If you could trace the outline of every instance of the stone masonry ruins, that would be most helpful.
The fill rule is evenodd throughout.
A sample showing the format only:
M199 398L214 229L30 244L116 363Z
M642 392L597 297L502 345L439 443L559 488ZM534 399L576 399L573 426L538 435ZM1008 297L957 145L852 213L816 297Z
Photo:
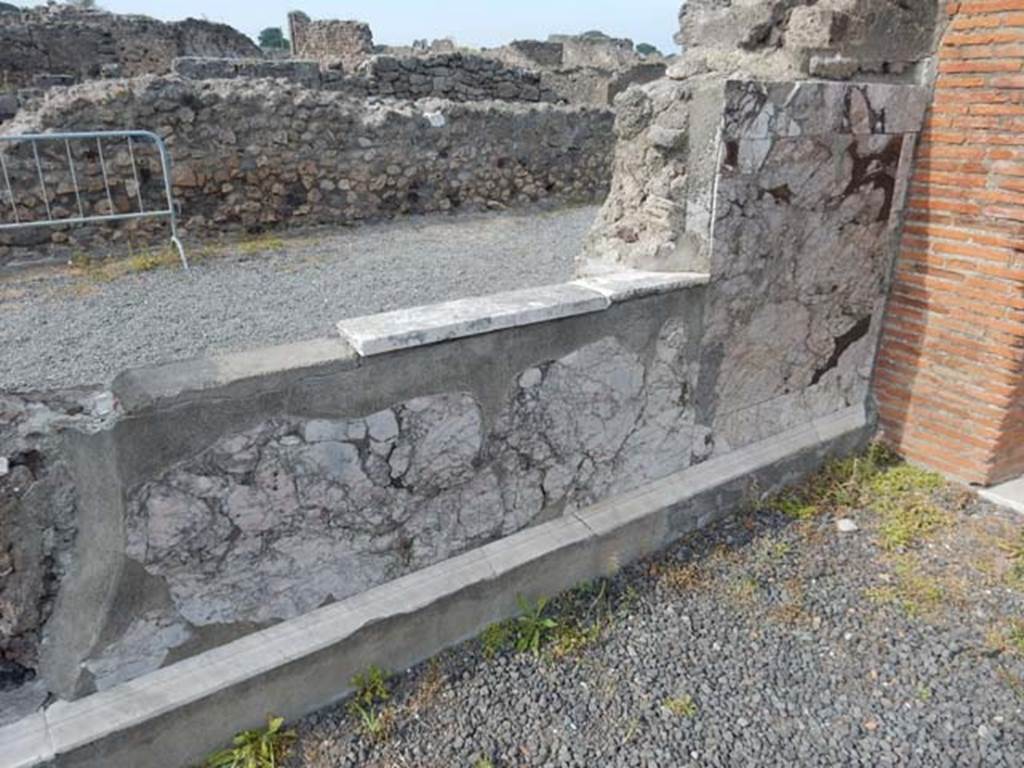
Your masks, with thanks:
M737 3L693 0L680 12L679 55L661 78L623 90L611 110L573 104L371 100L289 79L190 79L179 75L80 85L14 122L16 128L165 126L176 163L175 186L192 233L229 224L257 228L298 219L321 222L540 199L595 199L611 188L569 283L341 321L329 336L304 343L130 370L101 385L57 393L8 393L0 401L0 707L27 718L1 734L27 765L185 765L273 709L291 718L336 700L342 682L373 662L401 668L515 611L515 594L547 594L600 575L733 511L752 493L768 493L805 476L827 456L854 450L876 433L876 397L891 403L904 311L923 236L917 201L932 196L919 164L937 151L935 90L966 69L942 64L950 30L995 11L931 0ZM298 52L325 45L351 59L369 44L361 31L291 18ZM1016 305L990 341L1009 361L1001 387L1020 393L1022 320ZM1020 250L1012 249L1003 266L1008 295L1022 297ZM520 55L555 62L554 44L513 45ZM976 226L960 221L963 243L978 244ZM1021 236L1019 220L1006 215L1006 238ZM921 354L932 351L927 329L916 329ZM874 362L885 328L880 378ZM896 263L897 299L888 298Z
M51 7L0 16L0 42L33 35L39 55L19 61L20 82L62 77L81 84L20 90L22 107L3 129L12 134L80 128L100 129L153 128L171 145L175 163L174 193L182 208L184 234L202 237L235 229L252 232L283 225L344 224L404 214L599 201L610 184L613 115L606 103L570 102L547 84L543 73L479 52L422 53L375 48L368 27L356 22L311 22L298 12L290 16L297 60L264 59L250 43L230 45L239 36L201 22L170 24L135 17ZM21 263L41 258L68 258L100 243L138 247L161 240L162 226L135 221L111 227L29 231L0 237L0 263ZM94 147L72 147L89 214L123 213L133 208L139 193L128 171L131 159L125 146L107 147L103 165ZM9 170L24 181L15 209L24 221L43 215L48 205L61 214L78 206L63 147L43 147L47 200L35 182L34 147L25 145L10 152ZM76 60L105 64L75 72L56 55L60 40L81 30L84 46L94 31L111 51L122 52L162 34L162 53L128 65L126 57L79 51ZM156 156L143 154L142 198L154 203L161 194ZM207 29L202 37L181 42L181 30ZM107 170L115 185L108 200L103 177ZM124 77L102 77L111 67Z

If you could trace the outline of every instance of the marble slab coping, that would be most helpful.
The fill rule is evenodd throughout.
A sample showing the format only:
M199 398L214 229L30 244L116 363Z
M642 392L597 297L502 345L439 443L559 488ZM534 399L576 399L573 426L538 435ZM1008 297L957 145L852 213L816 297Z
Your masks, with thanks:
M462 299L342 320L337 325L338 333L363 357L370 356L605 310L612 304L704 284L709 280L708 275L696 273L659 273L636 271L625 271L558 284Z

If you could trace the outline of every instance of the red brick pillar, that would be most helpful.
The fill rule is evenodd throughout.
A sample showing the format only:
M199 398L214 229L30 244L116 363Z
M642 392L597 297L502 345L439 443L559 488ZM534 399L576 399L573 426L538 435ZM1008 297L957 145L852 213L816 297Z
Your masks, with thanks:
M934 101L921 138L875 379L883 436L908 458L972 483L992 484L1024 473L1024 0L977 0L949 4L950 23L940 47Z

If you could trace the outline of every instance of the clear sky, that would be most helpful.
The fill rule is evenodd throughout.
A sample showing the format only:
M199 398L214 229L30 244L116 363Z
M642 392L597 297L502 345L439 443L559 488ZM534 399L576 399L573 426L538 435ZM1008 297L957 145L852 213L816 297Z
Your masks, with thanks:
M518 38L545 39L549 33L576 33L597 28L613 36L632 38L636 43L649 42L667 53L677 51L671 39L677 25L678 0L177 0L171 3L154 0L99 0L99 5L108 10L120 13L140 13L164 19L179 19L191 16L227 23L254 37L265 27L279 26L287 33L286 13L298 8L313 18L357 19L370 23L377 43L409 45L416 38L454 37L460 43L476 46L493 46ZM14 0L16 5L31 6L41 1Z

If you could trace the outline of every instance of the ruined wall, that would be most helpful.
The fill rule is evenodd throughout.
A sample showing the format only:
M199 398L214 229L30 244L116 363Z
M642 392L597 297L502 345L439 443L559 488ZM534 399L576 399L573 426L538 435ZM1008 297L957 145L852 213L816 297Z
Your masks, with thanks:
M473 101L553 102L557 96L543 86L540 75L525 70L506 67L494 60L460 53L438 55L399 57L376 55L363 64L354 75L330 68L322 69L318 61L298 60L183 58L175 60L173 70L176 75L195 80L253 78L283 79L308 87L343 92L359 98L384 98L408 100L435 98L462 102Z
M483 55L496 59L510 66L540 73L542 85L561 100L574 104L612 105L616 96L633 84L645 84L665 75L666 62L645 60L634 52L631 41L606 38L583 38L576 36L551 36L553 41L517 40L499 48L482 51Z
M562 65L566 67L586 67L607 70L623 69L641 62L641 56L635 52L633 41L625 38L613 38L601 33L591 33L579 35L550 35L547 42L562 45Z
M293 56L311 59L326 63L340 61L346 70L352 71L375 53L372 32L368 24L356 21L324 20L312 20L305 14L299 11L292 11L288 16Z
M487 102L456 104L451 102L374 104L333 92L268 80L202 81L150 77L127 82L90 83L50 96L38 113L23 114L7 126L12 133L89 126L95 128L151 128L164 134L174 159L174 194L181 207L183 227L189 236L219 234L230 228L256 230L275 226L353 222L410 213L517 206L542 201L561 204L599 200L606 193L613 139L611 112L596 109ZM6 241L24 246L4 253L6 260L45 255L48 243L70 252L123 240L134 233L144 241L147 233L158 239L167 227L134 225L115 229L94 226L67 231L33 230ZM107 148L108 173L114 184L114 207L122 213L137 208L127 148ZM94 148L75 149L87 208L95 213L109 210ZM76 205L63 146L53 150L47 182L52 207L70 213ZM19 200L23 221L46 217L38 185L28 180L18 188L28 190ZM10 172L25 180L34 172L30 147L10 149ZM159 201L159 176L151 154L145 160L144 189Z
M936 30L936 3L826 6L773 3L734 6L710 2L685 5L680 40L688 51L670 67L666 78L628 91L617 101L617 145L611 192L588 239L579 268L587 274L626 267L660 270L708 270L714 289L706 310L702 365L720 368L714 400L723 439L734 431L741 441L751 428L773 430L795 418L866 398L881 310L917 138L929 94L927 86L898 84L928 71L927 45ZM825 60L843 63L843 73L891 82L807 82ZM833 19L825 36L813 36L810 19ZM894 47L890 34L908 44Z
M899 450L912 459L971 483L992 484L1024 473L1024 201L1024 118L1024 82L1020 41L1024 36L1024 19L1017 4L971 2L948 5L950 22L939 52L935 95L919 151L876 380L883 433Z
M314 61L293 59L212 58L208 57L181 57L174 60L171 71L176 75L191 80L228 79L283 79L310 88L318 88L321 84L320 64Z
M79 519L78 498L71 458L59 434L67 428L87 433L101 426L112 399L87 392L69 392L42 396L20 396L0 394L0 725L41 706L50 694L51 686L38 676L44 627L50 618L59 588L70 568Z
M123 16L96 10L84 10L65 5L53 5L0 14L0 82L15 87L31 85L35 75L50 73L72 75L79 79L91 79L102 75L130 77L150 73L162 74L169 71L174 58L179 56L260 57L260 50L251 40L229 26L193 19L168 23L142 16Z
M103 577L105 607L96 611L75 577L65 580L48 633L54 638L38 667L51 690L70 697L108 686L522 529L830 414L864 406L892 253L888 245L909 171L906 152L922 114L924 90L911 86L729 81L721 94L721 145L713 147L716 211L706 274L606 274L586 281L475 300L475 316L464 305L426 310L416 317L461 318L469 336L454 338L411 321L412 311L365 322L377 329L390 323L414 340L398 351L360 355L339 339L131 372L114 382L118 418L80 452L117 471L89 503L107 534L82 538L76 562ZM490 334L495 308L541 314Z
M439 98L461 101L493 100L531 102L556 101L557 95L544 85L539 75L525 70L506 67L491 59L460 53L414 57L374 56L361 66L355 78L345 78L346 85L358 88L364 86L367 95L402 99ZM329 76L325 81L325 87L334 87Z

